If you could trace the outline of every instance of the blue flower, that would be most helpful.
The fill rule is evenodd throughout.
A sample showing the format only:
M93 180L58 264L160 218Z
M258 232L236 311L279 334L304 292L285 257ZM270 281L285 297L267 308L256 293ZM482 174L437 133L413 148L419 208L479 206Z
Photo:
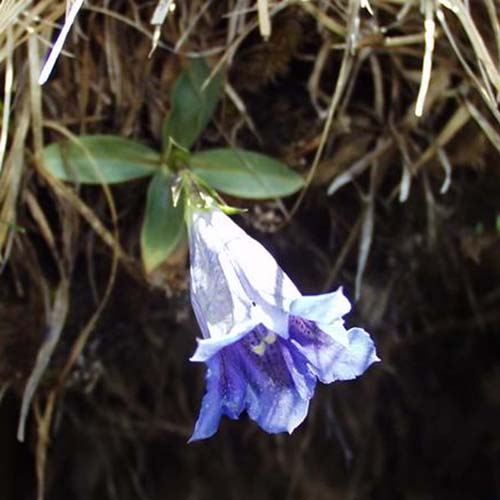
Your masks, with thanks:
M219 209L212 207L207 209L192 209L190 213L189 234L191 273L190 288L192 305L203 336L191 360L207 364L207 388L191 441L207 438L216 433L222 414L236 420L244 411L268 433L291 432L304 420L318 379L324 383L352 379L360 375L374 362L379 360L370 336L361 328L345 329L342 318L352 307L340 288L332 293L304 297L263 246L248 235Z

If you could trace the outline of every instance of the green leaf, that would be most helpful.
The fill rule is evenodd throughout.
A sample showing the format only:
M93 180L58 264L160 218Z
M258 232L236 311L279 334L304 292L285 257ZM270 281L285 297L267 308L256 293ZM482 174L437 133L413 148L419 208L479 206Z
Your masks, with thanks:
M160 162L160 154L145 146L130 140L110 135L94 135L92 136L81 136L75 141L65 141L48 145L43 151L43 165L51 174L61 180L86 184L108 184L117 183L152 175L158 170Z
M141 247L143 263L147 274L161 264L176 247L184 231L184 200L181 194L176 207L173 206L172 195L172 187L173 177L167 178L161 173L157 173L151 180L148 191L145 215L141 235Z
M191 158L191 166L194 172L211 187L222 192L242 198L253 199L262 199L286 196L295 193L303 187L304 183L302 177L277 160L259 153L244 150L232 149L213 149L194 154Z
M210 69L202 59L193 59L179 76L174 86L171 97L171 109L163 125L163 135L164 149L167 149L170 137L184 148L189 149L206 127L216 107L222 87L222 78L220 74L215 75L203 89L210 75Z

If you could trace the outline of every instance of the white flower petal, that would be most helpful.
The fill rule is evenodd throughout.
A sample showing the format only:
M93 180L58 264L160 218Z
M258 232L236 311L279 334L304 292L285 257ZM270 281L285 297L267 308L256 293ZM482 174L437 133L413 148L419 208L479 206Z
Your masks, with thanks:
M349 301L345 296L341 287L334 292L320 295L308 296L302 296L293 301L290 307L290 314L296 316L325 325L336 322L351 310L351 306Z
M287 312L292 301L300 296L299 291L265 248L247 234L224 213L215 208L210 210L193 210L191 223L189 228L191 263L191 295L196 314L204 336L219 337L227 335L234 325L239 323L254 322L254 326L260 323L283 336L287 336Z

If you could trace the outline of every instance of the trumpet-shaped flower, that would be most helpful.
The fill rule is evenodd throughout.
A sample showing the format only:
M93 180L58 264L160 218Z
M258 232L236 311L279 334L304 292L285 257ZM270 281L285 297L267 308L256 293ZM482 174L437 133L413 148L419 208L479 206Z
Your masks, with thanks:
M212 207L207 209L192 209L189 227L191 301L202 335L191 361L205 362L207 366L207 388L191 441L207 438L216 433L222 414L236 420L244 411L266 431L271 433L292 432L306 417L310 400L313 395L317 379L324 383L352 379L360 375L374 362L379 360L370 336L361 328L345 329L342 318L352 307L340 288L332 293L314 296L303 296L265 248L247 234L219 209Z

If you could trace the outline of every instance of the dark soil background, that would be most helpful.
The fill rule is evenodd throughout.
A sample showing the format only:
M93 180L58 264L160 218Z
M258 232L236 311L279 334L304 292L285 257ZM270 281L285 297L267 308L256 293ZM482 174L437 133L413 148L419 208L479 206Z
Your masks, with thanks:
M323 155L311 183L289 223L281 227L298 196L278 202L226 201L250 209L235 220L268 248L303 293L320 293L341 286L354 301L367 210L372 210L374 227L359 297L346 324L362 327L371 333L382 359L357 380L319 387L306 420L292 435L267 435L245 417L235 422L223 419L218 434L206 441L188 444L204 389L204 366L188 362L199 332L188 302L186 248L148 277L140 269L138 238L147 186L141 180L111 188L119 216L120 240L130 259L120 262L112 294L56 400L48 428L43 428L51 393L77 339L102 296L111 267L111 251L68 201L60 198L34 170L24 172L17 222L27 231L18 235L0 283L0 500L33 500L43 479L46 500L161 500L248 500L428 500L456 499L500 500L500 156L475 121L470 118L443 147L452 166L451 184L444 194L440 190L446 176L435 152L412 171L408 199L398 200L405 150L415 163L438 136L467 98L487 117L489 112L441 31L436 43L433 83L445 72L445 85L430 90L432 104L420 122L408 120L420 81L407 75L420 72L423 44L405 47L398 52L382 47L378 27L396 22L397 2L374 2L375 17L360 9L360 36L369 55L355 60L348 91L334 120ZM342 60L341 37L328 31L311 13L292 5L273 16L273 34L266 44L256 28L238 46L226 76L246 106L246 116L225 96L196 148L225 145L228 141L281 158L306 176L310 171L325 121L315 107L327 109ZM43 90L44 119L57 121L75 133L114 133L157 145L171 87L189 52L224 46L229 28L225 15L236 2L211 2L179 56L159 47L149 60L150 40L115 18L91 8L82 12L66 47L75 57L61 58L51 81ZM62 337L31 408L25 444L15 440L23 389L44 336L46 316L41 280L55 290L59 270L25 194L34 194L54 232L58 248L70 249L72 265L69 310ZM161 42L172 48L203 3L186 1L163 25ZM372 152L382 139L395 138L392 145L331 196L326 193L331 182ZM153 6L112 0L107 8L147 28ZM77 194L109 228L112 224L101 189L85 187ZM423 19L416 4L388 34L422 33ZM325 15L347 25L347 2L313 2ZM324 44L333 46L321 71L317 89L311 92L308 81ZM457 20L445 14L462 48L468 41ZM485 23L479 25L489 48L495 54L492 31ZM475 20L488 18L481 7L472 2ZM47 144L60 137L48 127L43 134ZM377 99L376 81L382 82L382 105ZM207 57L213 67L221 54ZM22 46L16 62L23 68ZM20 72L18 96L25 84Z

